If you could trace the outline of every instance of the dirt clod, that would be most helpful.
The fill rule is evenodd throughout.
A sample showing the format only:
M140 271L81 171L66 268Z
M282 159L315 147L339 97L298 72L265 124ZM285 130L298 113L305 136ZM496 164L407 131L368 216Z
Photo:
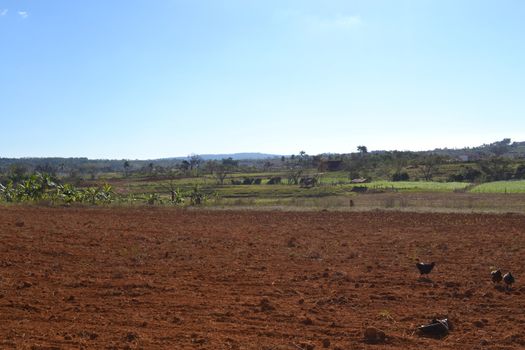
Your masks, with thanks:
M386 337L385 333L382 331L376 328L372 327L367 327L364 332L364 338L366 343L376 344L378 343L382 343L385 341Z
M307 325L313 325L313 323L314 323L312 319L308 317L306 317L301 320L301 322L302 324Z
M17 289L24 289L32 287L33 284L27 281L24 281L18 284Z
M275 310L275 308L270 302L268 298L264 298L260 301L259 305L262 312L269 312Z
M125 337L125 339L127 342L131 342L135 341L138 337L138 335L136 333L132 332L128 332Z

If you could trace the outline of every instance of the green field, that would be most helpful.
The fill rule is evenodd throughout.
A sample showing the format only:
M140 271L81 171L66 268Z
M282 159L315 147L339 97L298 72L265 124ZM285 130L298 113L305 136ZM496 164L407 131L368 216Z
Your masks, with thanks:
M368 183L353 185L356 186L365 186L370 189L387 191L390 190L401 192L451 192L464 189L468 187L470 183L458 182L444 182L422 181L402 181L398 182L388 181L376 181Z
M39 187L45 177L34 176L30 182L13 187L3 187L5 203L35 201L49 204L110 205L174 205L187 207L202 206L209 208L256 208L294 210L326 209L335 210L371 210L378 209L397 210L450 211L525 212L525 180L517 181L503 181L474 184L465 182L415 181L375 181L368 183L354 183L342 172L315 174L321 180L316 186L308 188L289 183L286 173L266 172L237 172L229 174L221 185L213 175L167 177L155 176L136 176L93 179L80 182L77 189L65 186L43 187L45 192L38 192ZM273 176L279 176L283 179L281 184L268 184L268 179ZM260 184L241 185L246 178L262 180ZM29 191L33 188L37 189L33 195Z
M471 189L470 192L477 193L525 193L525 180L520 180L518 181L500 181L484 183L476 186Z
M442 192L503 193L525 193L525 180L519 181L503 181L491 182L475 185L465 182L408 181L376 181L359 184L352 184L349 179L338 173L321 176L319 185L312 188L303 188L297 185L287 184L283 174L267 173L238 173L232 175L225 180L223 185L219 185L216 179L211 176L190 177L176 179L171 181L162 179L140 178L118 179L118 181L108 179L109 183L119 190L129 193L168 193L170 182L177 187L187 190L197 186L208 193L213 193L225 198L279 199L288 198L308 198L347 195L355 195L351 190L355 187L367 187L369 193L384 192L408 192L412 193L423 192ZM231 179L241 180L245 177L258 177L264 179L260 185L231 185ZM283 183L278 185L270 185L266 183L268 178L275 175L283 177Z

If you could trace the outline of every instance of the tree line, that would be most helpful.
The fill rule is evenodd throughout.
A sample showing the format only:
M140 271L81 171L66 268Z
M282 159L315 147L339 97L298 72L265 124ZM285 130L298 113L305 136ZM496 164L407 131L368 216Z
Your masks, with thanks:
M92 160L85 158L26 158L18 159L0 158L0 183L12 182L17 183L36 173L46 174L66 180L70 183L80 185L86 180L95 180L102 176L106 177L149 177L153 179L171 179L179 177L197 177L208 174L214 176L219 184L224 184L231 173L276 172L288 172L292 178L294 174L308 172L312 173L338 170L347 172L350 179L359 178L400 181L425 180L480 182L525 178L525 142L511 142L510 138L503 140L473 148L456 149L441 149L423 152L401 151L369 151L365 145L359 145L355 152L343 154L326 154L308 155L304 150L292 155L261 159L236 160L230 157L219 160L205 160L198 155L193 154L184 159L132 160Z

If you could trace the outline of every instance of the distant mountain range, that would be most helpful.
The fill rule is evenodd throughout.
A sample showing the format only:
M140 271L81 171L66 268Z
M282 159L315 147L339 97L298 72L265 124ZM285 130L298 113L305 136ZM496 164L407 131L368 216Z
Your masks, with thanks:
M198 154L198 156L204 160L220 160L230 158L234 160L257 160L264 159L279 158L282 156L280 155L262 153L244 153L222 154ZM188 159L187 155L186 157L178 157L166 158L171 159L183 160Z
M521 157L525 156L525 142L511 142L511 139L506 138L500 141L473 147L469 147L453 149L447 148L437 148L433 150L421 151L407 151L414 153L431 153L451 156L454 157L468 155L476 155L480 156L494 154L492 155L515 157ZM213 154L198 154L198 156L204 160L222 160L230 157L235 160L255 160L279 158L283 155L260 153L254 153ZM166 158L170 160L184 160L189 158L187 157L180 157ZM373 153L384 153L389 151L374 150ZM286 155L288 158L290 155Z
M412 153L430 153L469 159L473 160L492 155L509 157L514 158L525 158L525 142L511 142L509 138L499 141L474 147L468 147L455 149L445 148L438 148L433 150L421 151L404 151ZM72 164L100 162L101 163L114 163L117 167L125 159L90 159L83 157L70 158L52 157L35 157L13 158L4 158L0 156L0 167L16 163L23 163L36 165L55 164ZM237 161L256 161L281 158L284 155L253 152L241 152L243 153L220 154L195 154L205 161L212 160L219 160L230 158ZM149 162L164 163L179 162L183 160L188 160L189 156L169 157L165 158L136 160L129 159L129 161L137 164L141 163L148 164ZM392 151L380 150L370 150L370 153L386 153ZM324 153L323 156L337 156L337 153ZM285 155L287 158L291 155Z

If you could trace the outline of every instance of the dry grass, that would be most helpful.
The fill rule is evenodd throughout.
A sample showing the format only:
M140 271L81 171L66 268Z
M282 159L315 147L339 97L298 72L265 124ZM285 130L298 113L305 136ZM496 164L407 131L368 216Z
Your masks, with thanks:
M525 213L525 194L500 194L478 193L380 193L376 194L365 194L346 196L334 196L318 198L292 198L268 200L263 200L251 198L226 200L224 199L211 204L211 208L222 209L249 209L314 210L320 210L324 209L342 211L366 211L379 209L384 210L412 211L423 212L463 212L496 213Z

